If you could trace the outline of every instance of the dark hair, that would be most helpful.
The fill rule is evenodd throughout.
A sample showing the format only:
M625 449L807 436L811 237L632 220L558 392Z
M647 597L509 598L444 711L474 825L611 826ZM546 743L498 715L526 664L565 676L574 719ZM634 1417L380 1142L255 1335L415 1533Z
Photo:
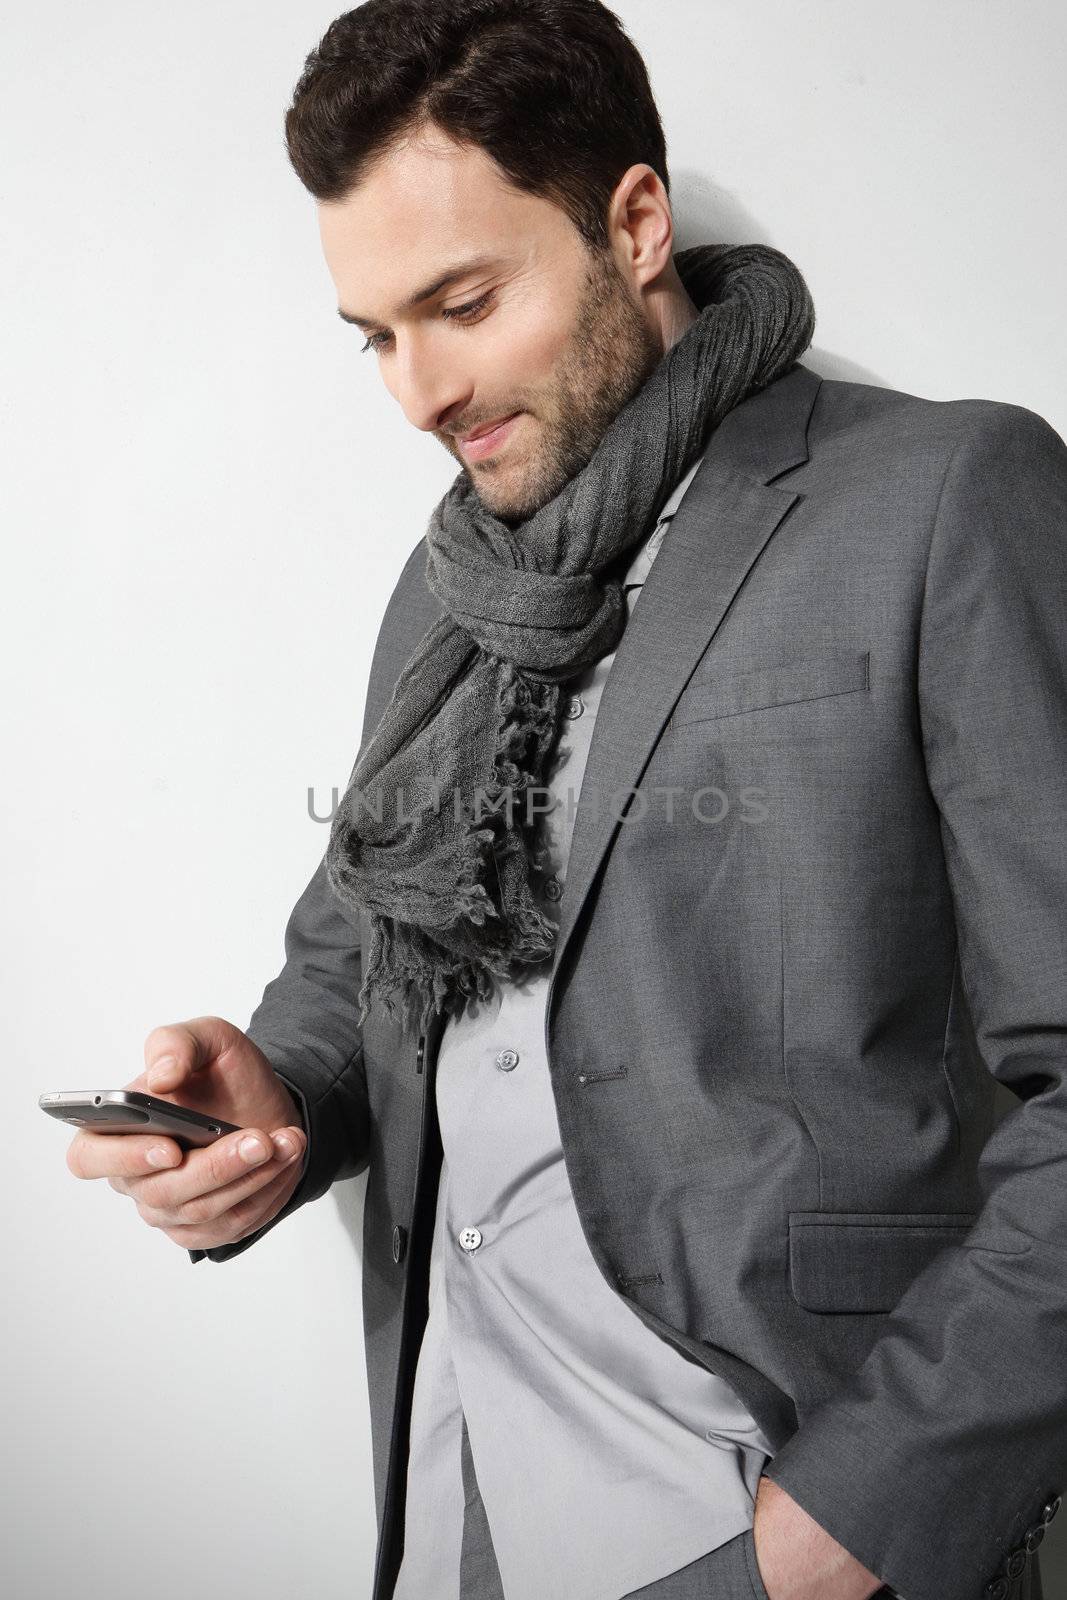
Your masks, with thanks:
M620 178L634 163L648 163L669 191L665 139L644 62L614 13L597 0L370 0L334 20L307 59L284 122L289 159L305 188L319 201L340 200L357 186L371 164L427 119L455 140L481 146L518 189L550 199L566 212L589 247L605 249L607 205Z

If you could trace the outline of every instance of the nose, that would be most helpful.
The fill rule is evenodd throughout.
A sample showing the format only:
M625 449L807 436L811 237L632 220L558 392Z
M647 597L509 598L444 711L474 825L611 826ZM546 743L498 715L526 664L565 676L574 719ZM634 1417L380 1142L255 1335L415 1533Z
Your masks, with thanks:
M460 414L469 404L474 384L451 357L436 356L428 346L409 344L405 350L398 349L393 368L393 393L410 424L423 431L441 431L449 417Z

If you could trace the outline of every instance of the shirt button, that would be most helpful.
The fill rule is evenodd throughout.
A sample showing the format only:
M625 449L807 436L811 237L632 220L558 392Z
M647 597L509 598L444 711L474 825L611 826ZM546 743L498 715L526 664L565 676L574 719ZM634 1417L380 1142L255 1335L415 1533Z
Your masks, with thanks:
M459 1233L459 1242L462 1248L469 1253L474 1251L481 1245L482 1237L480 1230L476 1227L466 1227Z
M569 697L565 705L564 712L566 718L572 720L576 719L583 714L585 707L584 700L580 694L576 694Z
M562 885L557 877L553 875L546 880L544 887L544 892L547 898L552 901L557 901L561 898L563 891Z
M499 1052L495 1059L496 1066L503 1071L512 1071L518 1063L519 1057L517 1052L513 1049L504 1049Z

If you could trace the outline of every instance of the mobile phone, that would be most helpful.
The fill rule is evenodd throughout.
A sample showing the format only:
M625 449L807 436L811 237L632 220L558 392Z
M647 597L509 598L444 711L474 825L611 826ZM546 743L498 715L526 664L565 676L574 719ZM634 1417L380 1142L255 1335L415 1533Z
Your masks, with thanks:
M239 1131L238 1126L139 1091L121 1089L108 1091L67 1091L42 1094L37 1102L46 1113L68 1123L100 1133L160 1133L172 1138L184 1149L206 1147L222 1136Z

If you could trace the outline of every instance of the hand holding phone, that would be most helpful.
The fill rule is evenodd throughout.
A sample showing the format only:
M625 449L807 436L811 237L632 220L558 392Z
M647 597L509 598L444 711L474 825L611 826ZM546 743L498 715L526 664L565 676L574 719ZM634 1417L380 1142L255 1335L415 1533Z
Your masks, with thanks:
M125 1107L150 1111L162 1104L198 1114L199 1131L184 1117L176 1131L150 1131L139 1119L130 1132L102 1132L85 1125L67 1149L67 1168L78 1178L107 1178L112 1188L132 1198L143 1220L185 1249L209 1249L239 1241L268 1223L286 1204L302 1178L307 1139L297 1104L262 1052L238 1027L221 1018L208 1016L154 1029L144 1043L146 1070L125 1086ZM191 1141L207 1136L209 1142L197 1148Z

